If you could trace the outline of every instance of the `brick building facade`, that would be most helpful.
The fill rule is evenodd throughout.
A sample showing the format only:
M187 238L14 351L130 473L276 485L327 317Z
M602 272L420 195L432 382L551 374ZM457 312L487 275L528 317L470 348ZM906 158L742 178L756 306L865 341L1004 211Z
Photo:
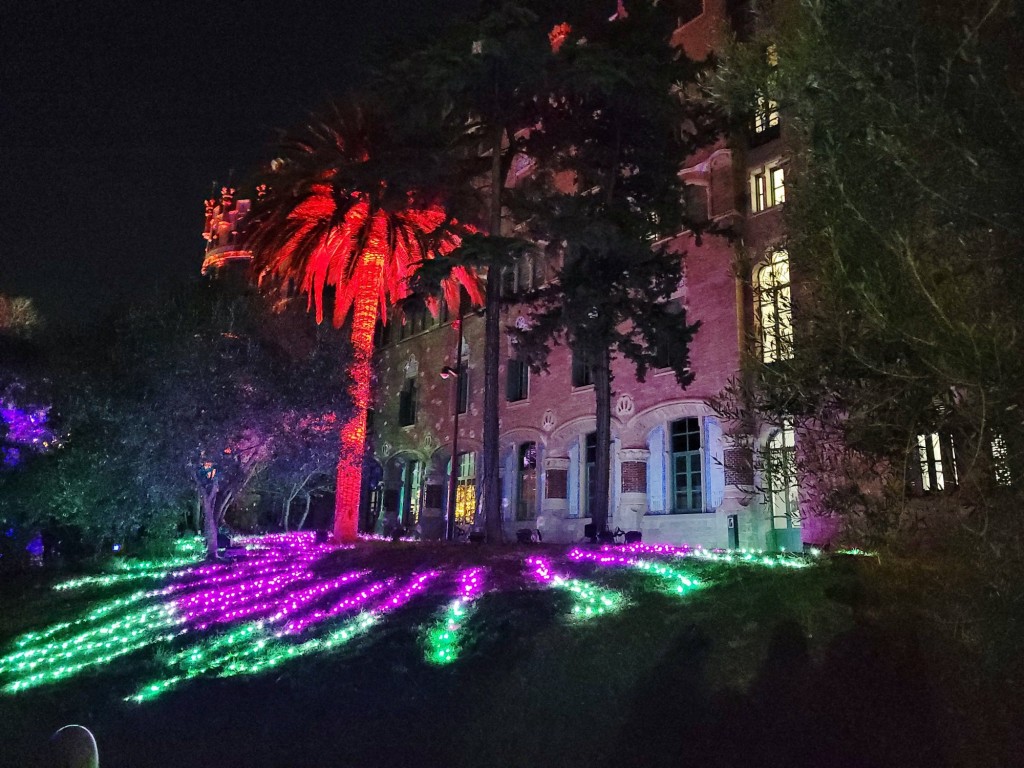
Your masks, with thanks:
M721 142L690 159L680 174L712 219L729 224L740 234L736 245L723 237L704 236L699 244L690 233L681 233L671 245L684 258L685 276L676 296L689 321L702 323L690 348L695 381L683 391L669 369L653 370L641 384L625 361L613 361L612 477L609 527L641 531L644 541L717 547L796 548L826 536L828 532L802 514L792 457L795 450L792 430L766 427L749 434L720 420L707 404L740 370L744 355L760 355L767 362L792 354L788 257L782 245L779 210L785 201L785 165L777 106L766 98L759 103L750 136ZM440 375L457 366L457 324L446 318L414 317L388 328L380 340L373 449L380 467L363 495L367 515L381 531L394 525L415 526L427 537L442 535L456 408L461 409L458 424L459 467L456 518L459 525L473 525L477 457L482 447L483 318L472 314L463 321L462 376ZM564 346L553 349L547 374L535 375L515 361L509 345L502 353L500 435L503 520L508 537L523 527L540 531L546 541L574 541L584 536L594 455L595 395ZM694 58L703 58L729 26L725 0L706 0L702 13L679 28L672 40ZM547 265L525 261L502 279L522 284L547 279ZM503 325L511 326L529 313L513 306L504 310ZM785 471L762 472L767 460ZM749 271L735 265L750 262Z

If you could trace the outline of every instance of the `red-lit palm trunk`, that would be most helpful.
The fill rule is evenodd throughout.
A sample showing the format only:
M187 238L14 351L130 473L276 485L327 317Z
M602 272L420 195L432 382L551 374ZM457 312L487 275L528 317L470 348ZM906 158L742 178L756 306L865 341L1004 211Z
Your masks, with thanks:
M372 399L372 359L374 348L374 335L383 280L383 263L386 255L388 225L386 213L378 212L373 215L366 246L360 253L358 269L353 279L358 281L352 316L351 343L352 360L348 368L352 414L340 429L340 448L337 474L334 537L338 542L349 542L357 540L359 510L362 482L362 471L366 440L367 415Z

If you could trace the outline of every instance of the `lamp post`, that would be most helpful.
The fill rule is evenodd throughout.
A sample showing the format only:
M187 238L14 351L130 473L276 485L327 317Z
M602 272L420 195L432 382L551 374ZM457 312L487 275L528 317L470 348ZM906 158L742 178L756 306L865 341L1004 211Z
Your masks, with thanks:
M455 392L455 410L453 420L452 446L451 453L451 468L449 474L446 514L445 539L449 541L454 540L455 512L459 466L458 445L459 431L460 397L462 382L462 352L463 344L464 302L460 300L458 317L455 322L458 330L457 338L456 363L454 370L447 366L441 369L442 378L454 378Z

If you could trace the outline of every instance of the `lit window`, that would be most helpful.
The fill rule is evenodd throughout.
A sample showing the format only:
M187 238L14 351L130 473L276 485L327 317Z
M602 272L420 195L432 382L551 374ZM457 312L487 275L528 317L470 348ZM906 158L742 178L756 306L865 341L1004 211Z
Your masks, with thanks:
M801 527L798 500L798 490L795 460L795 435L792 422L785 419L781 428L772 434L767 443L764 460L764 479L765 493L771 516L773 529L782 530Z
M670 466L672 486L672 511L676 513L694 513L703 511L703 486L701 448L700 421L695 417L689 417L671 423Z
M758 213L785 202L785 190L784 167L769 165L757 169L751 174L750 183L751 205L753 213Z
M476 505L475 466L475 452L469 452L459 454L455 507L455 523L464 526L472 525L474 521Z
M957 484L956 461L954 448L950 439L937 433L918 434L917 443L921 477L921 489L926 492L941 491L949 487L953 487Z
M756 134L761 134L765 133L779 125L779 119L778 102L765 96L762 92L757 94L755 101L754 124L754 130Z
M1008 461L1008 454L1005 440L1002 435L997 433L993 437L991 441L991 450L995 480L998 485L1003 486L1010 486L1012 483L1011 473Z
M529 368L526 363L513 359L509 359L507 367L507 388L506 393L508 402L517 402L527 399L529 391Z
M755 98L754 113L754 128L755 134L764 134L779 126L779 103L767 95L775 90L777 77L775 71L778 66L778 53L775 45L769 45L766 51L766 58L769 69L767 87L763 90L759 90Z
M756 272L756 297L761 354L762 362L769 363L793 358L793 337L790 270L787 250L772 251L769 261Z

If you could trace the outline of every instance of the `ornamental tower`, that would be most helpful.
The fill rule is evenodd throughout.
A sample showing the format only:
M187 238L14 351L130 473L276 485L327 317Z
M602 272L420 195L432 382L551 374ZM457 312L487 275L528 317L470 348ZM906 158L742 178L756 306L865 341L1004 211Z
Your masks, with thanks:
M236 199L236 188L229 186L221 187L219 199L213 196L205 201L205 223L203 236L207 243L201 271L203 275L212 274L222 277L228 273L244 273L251 262L252 252L244 246L245 224L252 205L251 199ZM265 185L259 185L256 190L257 200L267 191Z

